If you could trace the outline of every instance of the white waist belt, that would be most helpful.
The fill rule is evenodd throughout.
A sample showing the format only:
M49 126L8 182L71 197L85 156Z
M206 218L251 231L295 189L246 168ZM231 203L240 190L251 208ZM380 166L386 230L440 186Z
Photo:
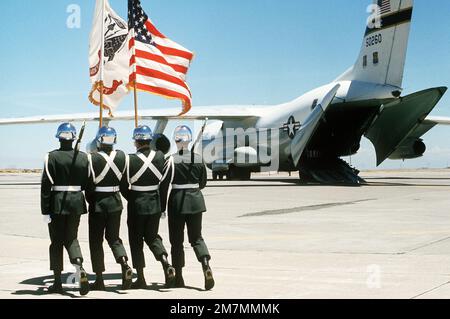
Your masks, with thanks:
M172 187L172 189L177 190L181 190L196 189L200 188L200 185L198 184L182 184L184 185L173 184Z
M132 185L131 188L132 191L141 192L148 192L155 191L159 190L159 185L147 186L138 186Z
M97 187L95 188L95 192L104 193L115 193L120 191L120 187L118 186L113 186L111 187Z
M81 186L53 186L52 189L52 191L57 192L81 192L82 190Z

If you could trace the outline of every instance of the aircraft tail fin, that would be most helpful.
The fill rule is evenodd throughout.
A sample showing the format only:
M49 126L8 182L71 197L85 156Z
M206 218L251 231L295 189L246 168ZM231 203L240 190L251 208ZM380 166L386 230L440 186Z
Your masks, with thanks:
M354 80L393 86L401 88L403 79L404 68L408 43L413 7L413 0L373 0L373 4L367 8L371 14L367 21L367 25L361 50L357 61L354 66L340 77L336 81Z

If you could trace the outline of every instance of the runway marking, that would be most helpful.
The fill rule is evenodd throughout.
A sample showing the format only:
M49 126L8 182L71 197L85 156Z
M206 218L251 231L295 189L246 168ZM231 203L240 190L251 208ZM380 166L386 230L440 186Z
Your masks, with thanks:
M39 182L27 182L19 183L21 182L14 183L16 182L12 182L10 183L0 183L0 186L39 186L42 184Z
M410 253L417 250L439 243L450 239L450 235L449 237L447 237L437 240L427 243L412 249L406 252L405 253L405 254Z
M353 205L359 203L378 200L376 199L364 199L362 200L353 201L347 202L343 202L323 204L297 207L287 209L269 210L253 213L243 215L237 217L239 218L250 217L255 217L275 215L281 215L301 212L308 211L312 211L319 210L336 207L342 206Z
M416 299L420 297L424 296L424 295L439 289L449 284L450 284L450 281L447 282L442 284L438 286L424 292L411 298L412 299Z
M34 239L40 239L44 240L48 239L47 237L43 237L27 235L17 234L5 233L1 233L3 234L0 234L1 235L13 237L29 238Z

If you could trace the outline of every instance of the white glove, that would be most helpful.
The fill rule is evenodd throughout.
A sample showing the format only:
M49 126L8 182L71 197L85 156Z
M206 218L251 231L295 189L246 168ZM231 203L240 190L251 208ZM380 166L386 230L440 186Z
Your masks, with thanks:
M166 219L167 215L167 213L166 212L162 212L161 217L161 219Z
M49 216L51 215L44 215L43 218L43 222L47 224L50 224L52 221L51 217Z

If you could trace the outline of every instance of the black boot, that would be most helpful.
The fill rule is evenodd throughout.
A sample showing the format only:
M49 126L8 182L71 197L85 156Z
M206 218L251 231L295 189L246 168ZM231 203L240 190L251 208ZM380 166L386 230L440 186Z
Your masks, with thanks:
M63 294L64 292L62 287L61 272L54 272L54 281L53 285L48 288L48 293L51 294Z
M210 258L206 257L202 259L202 265L205 281L205 290L210 290L214 287L215 283L212 271L209 265L209 259Z
M165 279L165 288L172 288L175 286L176 272L175 268L170 265L167 259L167 255L162 255L161 258L161 263L164 271Z
M126 257L122 257L120 260L120 262L122 269L122 288L123 290L127 290L131 288L132 284L132 280L133 272L132 270L127 263L127 259Z
M137 271L137 275L138 277L136 281L132 283L131 288L132 289L145 289L147 288L147 284L144 276L144 272L143 268L138 268Z
M104 283L103 274L101 273L97 273L96 276L96 281L92 284L89 285L90 290L93 291L105 291L105 287Z
M178 268L179 267L175 268L175 282L174 287L177 288L184 288L185 286L184 280L182 274L182 267Z
M89 283L87 274L82 265L82 262L80 258L77 258L74 263L74 265L79 267L80 275L80 283L79 287L80 295L83 296L87 295L89 292Z

